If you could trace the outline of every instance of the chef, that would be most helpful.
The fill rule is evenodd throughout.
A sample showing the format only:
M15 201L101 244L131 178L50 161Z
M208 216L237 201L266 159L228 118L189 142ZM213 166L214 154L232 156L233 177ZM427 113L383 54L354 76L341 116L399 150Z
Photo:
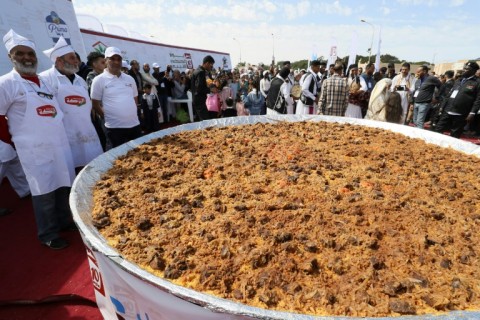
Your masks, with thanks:
M43 51L46 56L55 64L49 69L39 74L45 80L47 85L51 88L64 115L63 122L73 156L74 166L78 172L83 167L103 152L102 147L95 129L90 119L92 103L88 93L88 84L79 76L75 74L79 69L79 62L73 49L62 36L53 48Z
M75 176L72 155L63 124L63 113L56 100L51 89L42 78L36 74L38 64L34 42L10 30L3 38L4 43L14 70L0 77L0 121L8 123L8 128L27 179L32 196L32 201L37 227L38 237L41 243L52 249L62 249L68 246L68 242L59 236L59 232L64 229L70 229L74 227L68 201L71 184Z

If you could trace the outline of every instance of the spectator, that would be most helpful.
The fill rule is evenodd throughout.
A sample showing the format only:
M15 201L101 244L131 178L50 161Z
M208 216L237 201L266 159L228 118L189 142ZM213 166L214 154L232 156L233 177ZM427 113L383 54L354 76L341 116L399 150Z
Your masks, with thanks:
M252 82L252 88L248 95L243 99L244 104L246 109L248 109L250 115L260 115L262 112L263 107L265 103L265 99L264 97L260 92L260 87L258 78L254 78Z
M393 63L388 63L386 75L387 78L392 79L397 75L395 71L395 64Z
M392 85L391 90L399 93L402 101L402 111L403 109L401 123L406 123L407 114L409 110L410 101L414 91L416 78L410 74L410 63L403 63L400 70L400 73L392 79ZM413 112L413 105L412 110Z
M356 64L352 64L349 68L350 70L348 78L349 92L348 102L349 102L345 113L345 117L359 118L363 118L363 115L368 107L368 97L367 86L365 81L362 77L358 75L358 67Z
M208 55L204 57L202 65L197 68L194 72L192 76L191 82L191 86L193 101L193 106L196 113L197 117L200 121L209 119L210 117L206 105L206 99L209 92L207 85L207 72L210 72L215 62L212 56Z
M169 110L168 97L171 96L171 91L174 87L174 83L170 76L170 71L160 72L160 67L157 63L153 63L154 71L152 75L157 82L156 89L157 94L160 101L162 112L164 116L164 121L166 122L170 121L170 118L176 116L176 112L175 109Z
M386 106L390 93L390 89L392 82L389 78L385 78L378 82L371 94L368 107L367 113L365 119L375 120L380 121L387 121L386 110Z
M346 79L341 77L343 70L343 65L337 63L334 68L334 74L323 83L321 95L319 102L320 112L325 115L344 116L348 103L349 87Z
M207 94L206 105L209 114L209 118L211 119L215 119L219 117L221 113L221 99L219 94L218 93L218 89L215 83L211 83L209 87L211 92Z
M143 80L143 83L150 83L152 86L152 93L157 94L157 87L155 86L159 86L159 84L157 80L150 74L150 66L148 63L144 63L143 68L143 72L140 72L141 75ZM159 65L155 63L156 67L157 66Z
M144 87L143 89L144 93L142 99L141 106L144 119L146 133L154 132L160 129L160 117L163 121L163 116L161 113L162 111L160 107L160 102L157 95L152 92L152 85L148 83L144 83Z
M67 240L60 237L59 231L74 228L68 200L71 185L75 176L72 155L63 123L63 113L56 100L51 89L42 78L36 74L38 62L33 42L10 30L3 39L8 55L13 66L13 70L0 78L0 128L6 129L8 120L8 132L0 132L3 142L10 132L21 164L26 176L32 196L32 201L37 227L38 237L41 243L49 248L57 250L65 248L69 245Z
M447 97L445 109L436 127L436 131L442 133L447 130L451 129L451 136L454 137L459 138L463 132L465 124L471 122L480 109L480 79L476 77L476 73L480 66L474 61L470 61L465 64L461 80L456 81L452 89Z
M87 76L86 81L88 88L89 95L91 91L91 85L95 77L103 72L106 66L104 54L97 51L92 51L87 57L87 64L93 69ZM103 151L107 151L107 143L104 122L103 118L92 108L91 116L91 120L94 126L102 146Z
M61 36L53 48L43 51L44 53L54 64L51 68L39 74L52 89L59 105L63 112L63 122L72 153L74 162L74 166L78 172L87 164L103 152L97 133L91 121L91 117L92 103L88 93L88 86L84 79L77 75L78 69L78 61L72 47L68 45L65 39Z
M320 61L316 60L312 61L309 69L305 75L301 78L299 83L302 88L302 92L299 101L297 101L297 105L296 114L300 115L305 114L316 114L316 109L318 102L319 98L320 86L320 79L318 75L320 68Z
M82 61L80 55L76 52L74 52L78 61L79 61L79 70L75 73L79 76L84 80L86 80L87 75L92 71L92 67Z
M422 129L424 128L425 119L431 107L432 103L434 104L437 102L434 98L434 94L435 88L439 89L441 85L440 80L434 76L428 75L428 67L424 66L417 68L416 72L417 80L415 83L415 90L413 96L414 109L413 114L413 121L416 127Z
M237 112L234 106L234 102L233 98L227 98L226 101L226 108L223 114L223 117L233 117L237 116Z
M127 61L123 60L122 61L122 65L121 70L123 73L128 75L129 73L130 68L131 68Z
M368 92L372 92L376 82L375 81L373 76L375 71L375 67L374 63L370 63L368 64L367 64L365 69L365 73L361 74L367 85L367 90Z
M447 70L444 75L444 80L440 89L437 96L438 103L433 109L431 117L431 130L434 131L439 120L444 111L444 108L447 103L446 102L447 97L451 90L454 84L454 79L453 81L454 72L451 70Z
M290 95L292 84L288 81L288 77L291 71L287 68L283 67L273 80L272 78L270 89L267 98L267 115L287 114L288 104L293 105L293 100Z
M137 97L138 91L133 78L121 72L122 53L117 47L108 47L105 52L107 69L93 80L91 94L93 107L99 114L105 118L105 124L107 131L107 136L111 143L112 147L116 147L124 143L142 136L139 119L137 113L138 98Z
M88 89L89 94L91 90L91 84L93 80L95 77L103 72L105 68L105 58L104 54L97 51L95 51L90 53L87 57L87 63L92 69L88 74L86 78Z
M141 97L143 93L142 87L143 89L143 81L144 83L142 76L140 72L140 68L139 64L137 60L132 60L130 63L130 67L131 67L128 73L134 80L138 91L137 96Z
M395 92L391 92L387 99L385 106L386 112L385 117L387 122L400 124L404 124L401 122L402 118L403 109L401 103L401 97L399 93L394 91Z

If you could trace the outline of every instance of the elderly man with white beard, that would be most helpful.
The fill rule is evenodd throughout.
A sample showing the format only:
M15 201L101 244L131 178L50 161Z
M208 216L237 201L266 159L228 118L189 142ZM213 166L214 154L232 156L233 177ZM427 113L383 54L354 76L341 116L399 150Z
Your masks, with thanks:
M2 38L13 66L13 70L7 74L0 77L0 121L6 121L21 164L23 168L31 191L34 213L37 225L38 238L42 244L52 249L62 249L68 246L68 242L60 236L59 231L74 229L75 225L72 220L68 199L71 185L75 176L72 155L63 123L63 113L54 96L52 90L41 77L36 74L38 64L34 43L11 30ZM0 137L6 136L2 133Z
M63 121L65 129L73 156L74 166L78 171L103 152L101 144L90 117L92 108L92 103L88 93L88 86L84 79L77 75L79 67L79 62L73 49L62 36L53 48L43 51L43 52L54 64L51 68L39 74L52 89L58 103L64 114Z

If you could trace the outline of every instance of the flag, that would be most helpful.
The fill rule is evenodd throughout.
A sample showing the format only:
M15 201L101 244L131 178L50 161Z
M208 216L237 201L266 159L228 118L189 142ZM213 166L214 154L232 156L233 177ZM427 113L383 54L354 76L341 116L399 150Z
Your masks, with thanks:
M337 59L337 47L336 42L337 44L336 38L332 37L331 40L332 45L331 46L328 60L327 65L327 71L330 65L331 64L335 64L335 63Z
M356 62L356 58L358 47L357 49L358 37L358 33L355 31L353 31L352 34L350 48L349 61L348 59L347 69L351 64L355 64Z
M375 63L375 70L377 73L380 69L380 64L381 46L381 28L380 26L379 35L378 46L376 58Z

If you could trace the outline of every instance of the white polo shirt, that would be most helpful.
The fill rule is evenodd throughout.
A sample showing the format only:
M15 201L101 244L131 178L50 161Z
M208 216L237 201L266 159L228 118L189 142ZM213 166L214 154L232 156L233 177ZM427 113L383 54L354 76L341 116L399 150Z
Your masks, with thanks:
M92 83L91 90L91 99L101 101L105 118L105 126L108 128L131 128L140 124L137 114L137 107L134 99L138 94L136 83L132 77L123 73L121 73L118 77L110 73L105 69L103 73L95 77Z

